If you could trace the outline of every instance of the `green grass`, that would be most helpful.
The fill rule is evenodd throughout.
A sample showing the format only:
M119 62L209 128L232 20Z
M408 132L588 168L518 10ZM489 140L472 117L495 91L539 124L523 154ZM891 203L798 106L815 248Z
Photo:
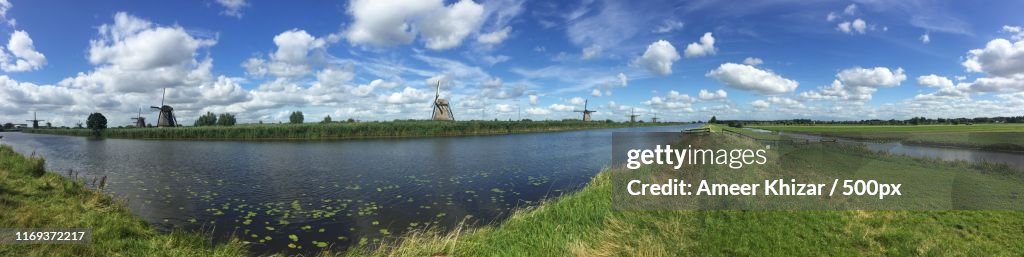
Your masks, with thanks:
M248 251L237 241L231 241L225 244L212 244L208 235L181 231L162 233L155 231L144 221L133 215L129 209L106 194L86 188L82 182L74 181L44 170L44 159L34 156L26 157L14 151L10 146L0 144L0 228L84 228L91 229L92 236L90 244L0 244L0 256L246 256Z
M222 139L245 140L278 139L341 139L364 138L417 137L481 135L521 133L640 126L657 126L674 125L674 123L629 123L596 121L592 122L572 121L468 121L446 122L424 121L394 121L392 122L378 122L282 124L247 124L231 126L182 127L168 128L112 128L103 131L103 136L113 138L152 139ZM25 129L24 132L79 136L92 136L91 131L86 129Z
M907 125L802 125L780 126L750 126L750 127L768 130L820 135L865 140L888 141L899 141L910 144L917 144L956 147L1014 151L1024 151L1024 124L976 124L974 125L919 125L915 126Z
M1024 253L1024 211L758 211L726 210L698 211L614 211L610 200L613 190L613 172L623 171L612 168L601 173L580 191L543 203L537 207L521 210L500 224L445 233L419 233L408 235L375 251L354 251L348 255L397 256L704 256L907 256L1018 256ZM913 158L873 152L860 148L818 144L793 146L790 150L812 157L792 159L784 163L750 167L741 173L768 176L798 169L807 172L851 169L893 173L899 172L946 181L949 176L962 175L986 183L1003 183L994 187L1020 187L1022 178L1017 174L1006 173L1006 166L972 164ZM752 145L752 140L719 135L702 137L710 143L724 145ZM935 186L929 182L922 186Z

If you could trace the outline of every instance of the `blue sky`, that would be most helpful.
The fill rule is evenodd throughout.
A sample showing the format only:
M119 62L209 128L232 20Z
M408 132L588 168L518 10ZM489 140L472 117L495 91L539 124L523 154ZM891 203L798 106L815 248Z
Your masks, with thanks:
M442 97L450 99L456 119L574 119L586 98L597 119L624 120L634 108L646 120L655 114L667 120L704 120L714 114L723 119L848 119L1024 115L1024 15L1024 2L997 1L980 4L958 1L766 1L751 4L731 1L522 1L510 0L414 1L408 0L288 2L231 0L153 2L111 1L0 1L2 54L0 60L0 122L23 120L34 112L57 125L72 125L94 111L106 114L112 125L126 125L139 108L159 104L160 90L168 87L167 103L177 109L179 120L189 125L203 111L237 113L241 122L283 122L291 110L302 110L310 122L329 114L335 119L383 120L428 118L436 81L442 81ZM142 115L155 118L156 113L145 109Z

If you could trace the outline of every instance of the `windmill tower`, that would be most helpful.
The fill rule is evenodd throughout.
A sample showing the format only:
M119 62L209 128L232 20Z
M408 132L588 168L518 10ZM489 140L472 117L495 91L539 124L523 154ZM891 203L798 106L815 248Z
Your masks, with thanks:
M631 108L631 114L629 115L630 119L630 123L634 123L636 122L636 118L640 115L635 114L635 108Z
M439 98L439 90L441 83L439 80L437 83L435 94L435 99L433 103L432 120L439 121L454 121L453 113L452 115L450 107L448 100Z
M141 116L141 108L139 108L139 113L137 117L134 117L130 119L135 120L135 126L138 128L144 128L146 127L145 118Z
M652 123L657 123L658 121L658 119L656 113L653 113L653 116L651 120Z
M166 88L163 88L163 94L161 100L161 107L151 106L151 109L155 109L159 110L159 113L157 127L174 127L178 124L175 117L173 113L173 108L168 105L164 105L164 100L166 93Z
M36 115L36 112L33 112L33 119L31 120L25 120L27 121L31 121L32 123L32 128L34 129L38 129L39 127L39 122L42 121L46 121L44 120L39 120Z
M592 110L587 109L588 104L588 100L585 100L585 104L583 110L576 110L573 112L579 112L583 113L583 121L591 121L591 113L597 112Z

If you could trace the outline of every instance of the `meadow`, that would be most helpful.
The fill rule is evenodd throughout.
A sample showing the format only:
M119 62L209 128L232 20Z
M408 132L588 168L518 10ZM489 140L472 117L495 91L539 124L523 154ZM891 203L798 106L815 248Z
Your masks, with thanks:
M160 128L110 128L102 131L102 136L110 138L148 139L219 139L242 140L310 140L333 139L415 137L483 135L522 133L641 126L659 126L672 125L677 123L630 123L597 121L589 122L566 120L564 121L463 121L451 122L417 121L366 122L305 123L301 124L242 124L231 126L211 126ZM25 129L24 132L33 133L79 136L93 136L92 131L87 129Z
M1024 124L975 124L973 125L775 125L769 126L753 125L749 127L775 131L819 135L860 140L881 141L898 141L908 144L913 144L1011 151L1024 151Z

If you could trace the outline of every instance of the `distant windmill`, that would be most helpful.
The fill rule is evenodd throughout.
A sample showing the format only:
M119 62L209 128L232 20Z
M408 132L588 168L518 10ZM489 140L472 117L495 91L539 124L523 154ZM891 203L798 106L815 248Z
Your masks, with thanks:
M135 126L139 128L143 128L146 127L145 118L141 116L141 108L139 108L139 113L137 117L134 117L130 119L135 120Z
M174 127L178 124L175 117L173 113L173 108L170 106L164 104L164 100L166 93L166 88L163 88L163 94L161 100L161 107L151 106L151 109L155 109L159 110L159 113L157 127Z
M439 121L454 121L454 119L448 100L439 98L439 90L441 83L439 80L437 83L435 94L435 99L433 103L432 120Z
M631 114L629 115L631 124L636 122L636 118L640 115L635 114L635 108L631 108Z
M588 100L585 100L585 104L583 110L576 110L573 112L579 112L583 113L583 121L591 121L591 113L597 112L592 110L587 109L588 104Z
M653 113L653 116L651 120L652 123L657 123L658 121L658 119L656 113Z
M39 127L39 122L42 121L46 121L44 120L39 120L36 116L36 112L33 112L33 119L31 120L25 120L27 121L31 121L32 123L32 128L34 129L38 129Z
M76 123L77 128L83 128L83 124L80 120L80 122Z

